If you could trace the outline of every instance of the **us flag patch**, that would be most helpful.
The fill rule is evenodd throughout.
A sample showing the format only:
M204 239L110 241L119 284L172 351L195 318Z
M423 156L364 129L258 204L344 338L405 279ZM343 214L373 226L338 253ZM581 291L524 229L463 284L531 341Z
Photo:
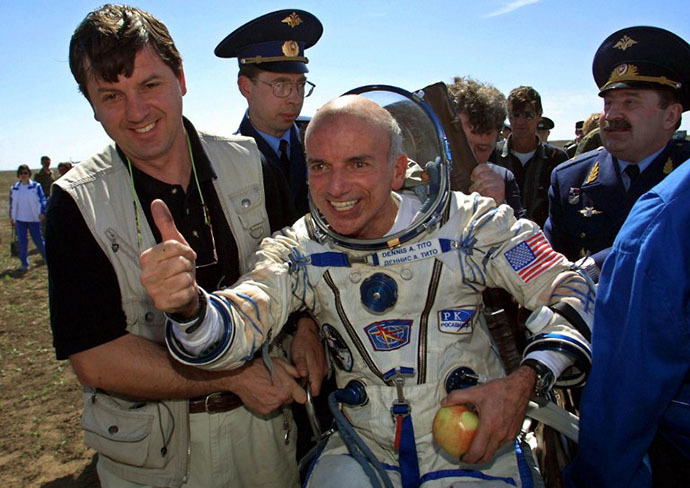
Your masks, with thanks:
M542 232L540 232L520 243L503 254L512 268L520 277L524 283L528 283L545 271L549 269L564 258L562 254L555 252L552 248Z

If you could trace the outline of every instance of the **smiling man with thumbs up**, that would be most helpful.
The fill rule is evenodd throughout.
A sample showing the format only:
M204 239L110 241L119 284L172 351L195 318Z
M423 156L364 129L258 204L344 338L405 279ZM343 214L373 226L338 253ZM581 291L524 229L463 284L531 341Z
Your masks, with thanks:
M173 295L184 288L185 280L194 280L211 291L232 284L247 267L249 259L261 239L294 219L285 189L264 164L254 141L242 136L223 138L199 132L182 114L182 99L187 89L181 58L165 26L150 14L133 7L107 5L90 13L75 31L70 44L70 67L81 91L114 144L80 164L58 181L48 214L48 251L52 329L58 359L69 359L85 390L83 422L86 444L99 452L98 469L101 486L290 487L298 484L294 437L290 418L278 408L293 401L304 402L306 394L296 381L300 375L279 347L272 347L273 370L271 375L260 359L234 371L208 372L173 364L162 344L165 318L146 294L141 282L140 252L150 248L164 254L176 246L185 246L196 265L185 269L179 286L169 286ZM317 336L303 333L301 353L320 347ZM161 199L171 211L164 220L152 200Z

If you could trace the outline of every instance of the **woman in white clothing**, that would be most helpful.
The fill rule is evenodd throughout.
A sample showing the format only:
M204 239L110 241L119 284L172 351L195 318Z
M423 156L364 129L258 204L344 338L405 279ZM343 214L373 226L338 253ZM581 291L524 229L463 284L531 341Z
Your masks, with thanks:
M19 258L21 262L20 270L28 269L28 243L27 230L31 235L32 239L40 253L45 260L45 247L41 227L41 223L45 217L46 198L41 185L31 179L31 171L27 164L21 164L16 171L19 179L11 188L9 209L10 213L10 222L16 229L19 247Z

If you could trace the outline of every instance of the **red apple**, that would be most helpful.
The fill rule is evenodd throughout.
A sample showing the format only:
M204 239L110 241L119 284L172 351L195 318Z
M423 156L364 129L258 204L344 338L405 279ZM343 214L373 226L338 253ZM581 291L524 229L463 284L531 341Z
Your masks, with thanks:
M454 406L441 407L437 412L434 418L432 429L434 439L441 448L452 456L458 458L465 454L469 448L475 435L479 423L479 419L476 413L465 405L452 405Z

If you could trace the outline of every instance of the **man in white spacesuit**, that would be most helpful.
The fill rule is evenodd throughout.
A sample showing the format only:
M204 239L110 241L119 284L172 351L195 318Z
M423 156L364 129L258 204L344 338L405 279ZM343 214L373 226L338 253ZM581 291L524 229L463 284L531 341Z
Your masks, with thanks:
M535 223L515 219L510 208L476 194L466 195L447 190L446 165L426 165L431 183L425 203L414 192L394 192L403 186L407 164L399 125L385 108L362 96L347 96L330 101L315 114L305 135L312 213L262 243L254 269L232 288L209 295L194 282L194 255L178 234L161 201L151 207L165 241L142 254L142 280L157 307L169 314L167 341L170 352L178 361L207 369L238 368L277 333L291 311L306 309L313 313L332 352L339 389L356 384L367 398L356 405L342 404L344 415L390 479L383 486L438 487L460 482L464 486L531 486L528 455L517 440L529 399L548 392L558 377L581 381L589 367L588 327L593 313L593 293L585 278L561 255L553 251ZM527 326L533 332L520 367L507 377L481 316L482 289L503 286L528 308L536 311ZM310 471L309 486L377 486L377 480L348 453L348 440L338 432L331 437ZM460 460L451 458L432 442L432 418L441 404L471 403L479 414L479 428L470 449ZM434 186L434 173L441 175Z

